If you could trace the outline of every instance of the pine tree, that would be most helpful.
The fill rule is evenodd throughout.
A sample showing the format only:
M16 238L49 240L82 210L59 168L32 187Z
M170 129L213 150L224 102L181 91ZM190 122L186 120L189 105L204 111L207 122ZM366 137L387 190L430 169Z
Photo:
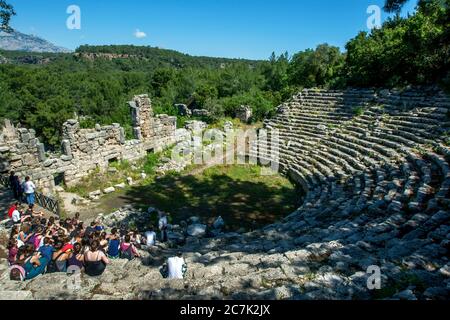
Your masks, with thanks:
M16 13L11 5L7 3L3 0L0 0L0 31L4 31L9 32L12 30L9 25L10 20L12 16L16 15Z

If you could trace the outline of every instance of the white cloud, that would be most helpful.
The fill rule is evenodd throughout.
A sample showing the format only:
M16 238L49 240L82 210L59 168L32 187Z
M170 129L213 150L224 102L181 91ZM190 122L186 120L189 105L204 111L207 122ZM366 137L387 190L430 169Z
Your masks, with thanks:
M138 29L137 28L134 34L135 37L139 39L141 39L147 37L147 34L145 32L141 31Z

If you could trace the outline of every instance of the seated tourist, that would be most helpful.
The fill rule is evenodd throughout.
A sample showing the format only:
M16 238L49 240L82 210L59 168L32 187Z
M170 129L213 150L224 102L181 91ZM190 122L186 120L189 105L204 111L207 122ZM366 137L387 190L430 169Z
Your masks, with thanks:
M14 203L9 207L8 212L8 218L11 219L12 217L12 215L13 211L19 208L19 202L16 202Z
M44 257L42 257L40 253L35 253L30 256L30 257L26 259L24 264L23 267L26 273L26 280L30 280L33 279L39 275L44 274L47 266L48 260Z
M137 230L133 230L129 233L130 237L130 242L137 248L141 248L142 241L142 237L141 236L138 232Z
M46 232L47 230L47 219L43 217L43 218L40 219L40 223L39 224L43 227Z
M74 214L76 215L71 219L71 223L76 226L77 224L78 226L81 221L80 218L80 213L78 212Z
M167 260L167 278L170 279L183 279L187 270L187 266L184 260L182 253L180 251L176 257L172 257Z
M44 237L43 240L43 244L39 249L39 251L43 257L44 257L49 261L51 261L55 250L53 246L51 245L51 241L49 237Z
M105 271L106 267L110 262L106 256L99 248L99 241L94 240L90 246L89 250L84 254L84 259L85 273L90 276L100 276Z
M62 251L67 253L68 252L74 249L73 244L70 243L70 239L66 236L60 238L61 240L64 244L61 250Z
M90 243L89 239L87 239L83 237L81 242L83 254L87 252L88 250L89 252Z
M16 258L15 264L22 265L22 267L26 259L32 254L27 251L27 247L25 246L23 246L19 248L17 253Z
M68 264L68 268L75 266L81 269L83 268L84 264L84 254L82 251L82 245L79 243L75 243L73 246L73 250L69 255Z
M120 239L117 233L117 229L115 228L114 227L111 231L111 235L109 237L108 249L107 254L108 252L108 257L114 259L118 259L120 255Z
M19 224L23 221L22 216L23 212L20 210L19 206L19 202L15 202L9 209L8 212L8 216L10 220L9 224L8 222L8 227L10 227L14 225Z
M93 240L98 240L100 243L101 237L101 233L100 231L96 231L91 235Z
M100 250L102 250L104 252L108 252L108 246L109 242L107 238L107 234L106 232L102 232L100 236L100 241L99 239L100 246Z
M9 240L13 239L17 240L20 230L20 225L14 225L11 229L10 233Z
M101 232L105 229L104 227L99 220L95 220L95 224L94 227L95 231Z
M66 272L67 270L67 261L69 256L69 252L63 251L64 243L60 241L59 241L54 245L55 250L52 256L52 260L48 263L47 270L48 273L61 272Z
M47 224L47 228L49 228L49 229L53 227L55 224L55 217L51 216L48 220Z
M30 229L30 225L26 223L22 225L21 230L18 235L17 238L18 246L19 248L23 246L27 243L31 236L31 234L29 234Z
M15 264L10 267L10 280L13 281L25 281L26 279L26 272L22 265L16 264Z
M82 240L81 231L77 229L75 231L71 233L70 238L71 238L70 243L70 244L81 243Z
M16 263L16 259L18 252L19 249L17 245L17 240L16 238L12 238L9 242L7 247L8 251L8 262L10 266L15 264Z
M23 269L26 259L31 256L30 255L27 251L27 250L26 246L22 246L22 247L18 249L15 261L10 270L10 280L17 281L24 281L26 277L26 272L24 268Z
M72 238L74 234L77 230L76 231L76 226L71 223L71 219L68 219L69 222L66 222L64 225L70 238Z
M95 231L95 222L91 222L90 226L88 226L85 230L85 237L89 238Z
M140 257L140 255L135 247L131 242L131 238L130 235L126 235L123 242L120 245L120 257L123 259L133 260L135 257Z
M43 239L45 236L44 234L43 236L44 230L44 228L40 225L38 225L35 229L35 231L31 238L29 239L29 243L32 243L34 246L35 250L39 250L39 249L43 243Z
M148 249L154 246L155 246L156 242L156 234L154 231L153 227L151 227L150 226L149 231L145 232L144 236L145 236L143 240L144 240L147 249Z

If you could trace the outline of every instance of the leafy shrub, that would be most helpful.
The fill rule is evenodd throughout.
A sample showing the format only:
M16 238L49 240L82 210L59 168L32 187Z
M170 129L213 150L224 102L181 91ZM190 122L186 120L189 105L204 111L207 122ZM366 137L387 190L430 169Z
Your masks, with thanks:
M148 154L143 165L143 171L147 174L154 174L156 168L159 163L159 155L157 154Z
M353 114L356 116L361 116L365 113L365 109L362 107L358 107L353 109Z

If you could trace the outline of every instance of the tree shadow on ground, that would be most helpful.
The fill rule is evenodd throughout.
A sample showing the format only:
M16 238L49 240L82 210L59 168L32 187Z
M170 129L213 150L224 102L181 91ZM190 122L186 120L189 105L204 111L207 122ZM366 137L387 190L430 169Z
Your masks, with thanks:
M241 228L248 230L253 230L272 223L293 212L299 204L302 194L301 190L284 186L277 186L273 188L261 182L254 182L235 180L226 175L218 174L206 177L198 176L184 176L168 175L148 185L133 188L129 190L121 197L121 201L143 208L154 207L172 214L174 224L194 216L199 217L202 222L213 223L218 216L222 216L225 221L227 230L237 230Z

